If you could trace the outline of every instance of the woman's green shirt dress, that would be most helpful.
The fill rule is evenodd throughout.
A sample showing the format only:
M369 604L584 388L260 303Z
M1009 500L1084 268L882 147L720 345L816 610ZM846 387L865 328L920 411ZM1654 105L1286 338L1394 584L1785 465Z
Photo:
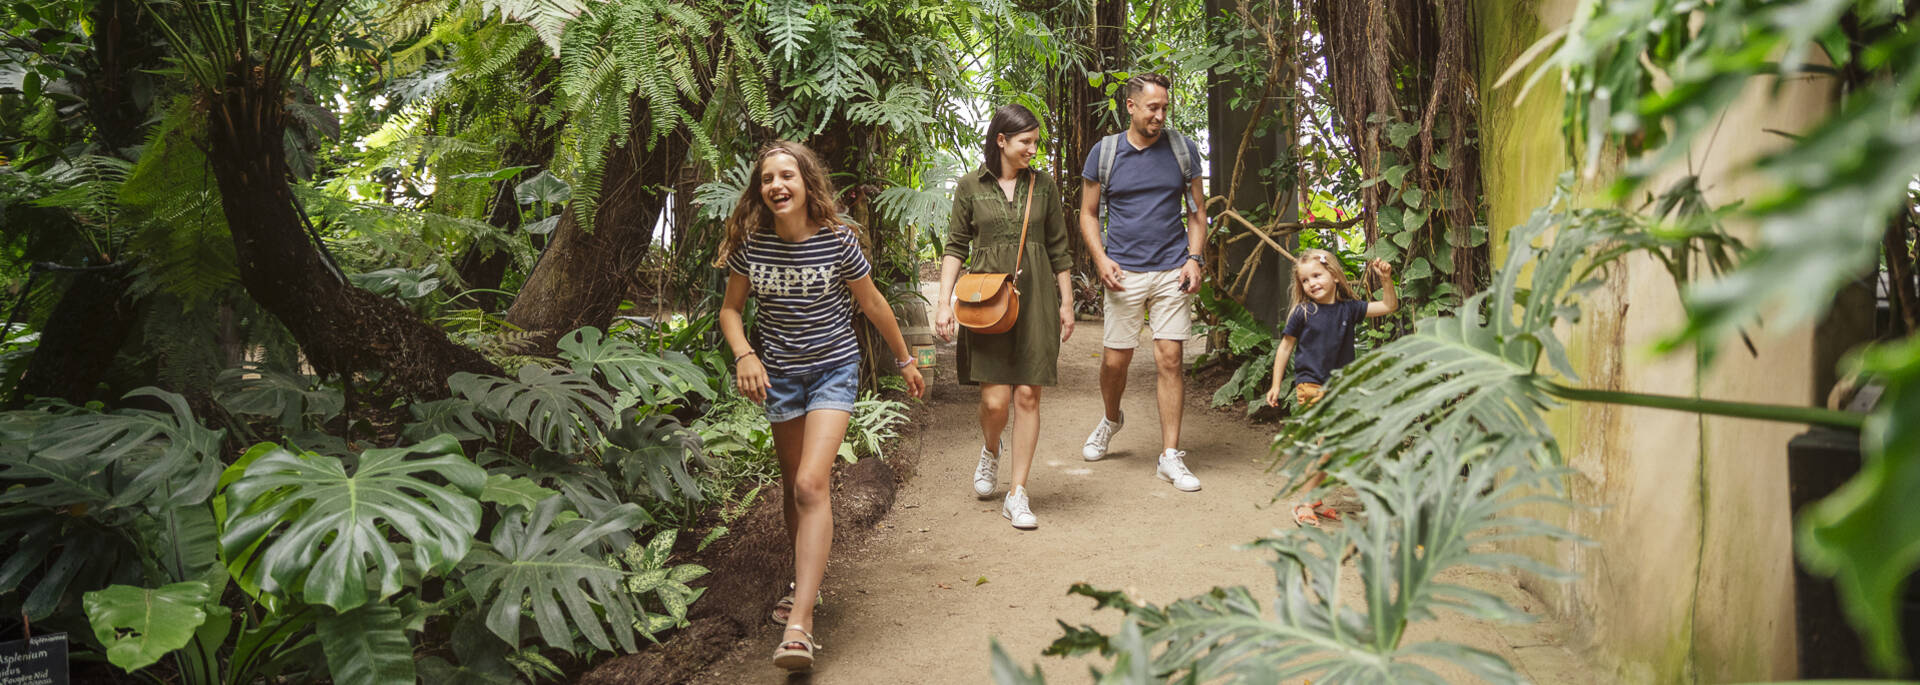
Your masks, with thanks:
M1023 265L1015 284L1019 297L1019 312L1014 328L1002 334L977 334L961 326L957 355L958 378L962 383L1049 386L1057 383L1057 360L1060 348L1060 296L1056 274L1071 268L1064 209L1057 186L1050 175L1036 170L1022 170L1016 184L1012 200L1007 199L994 173L983 166L957 183L944 255L959 258L975 273L1013 273L1028 189L1035 182Z

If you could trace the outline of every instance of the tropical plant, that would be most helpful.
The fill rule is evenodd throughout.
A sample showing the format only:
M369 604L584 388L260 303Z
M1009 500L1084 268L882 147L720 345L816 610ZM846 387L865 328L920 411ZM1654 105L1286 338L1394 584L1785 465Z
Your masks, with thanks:
M1661 345L1666 351L1694 343L1707 359L1736 332L1768 312L1770 328L1795 327L1829 310L1845 284L1875 266L1883 247L1890 270L1889 289L1901 297L1912 297L1913 184L1920 173L1920 69L1920 35L1913 32L1911 7L1895 3L1696 3L1661 1L1630 4L1583 2L1568 25L1547 34L1508 68L1503 81L1527 73L1521 93L1553 73L1562 75L1566 143L1586 176L1595 176L1607 150L1622 150L1630 158L1609 191L1616 201L1646 186L1654 174L1683 159L1754 79L1834 72L1845 90L1833 109L1782 147L1738 168L1768 184L1747 203L1711 210L1758 226L1752 244L1738 251L1733 268L1717 279L1690 278L1684 290L1688 321ZM1920 564L1920 516L1914 513L1910 485L1920 481L1920 451L1896 418L1916 395L1912 329L1907 340L1883 343L1860 352L1854 367L1886 384L1878 407L1864 419L1862 470L1849 484L1801 516L1797 541L1803 560L1834 577L1844 605L1864 636L1875 663L1889 672L1906 668L1894 608L1899 586ZM1718 403L1655 400L1588 391L1569 395L1572 399L1625 402L1707 413L1753 415L1748 407ZM1759 412L1776 420L1860 426L1862 417L1824 417L1788 410Z
M906 406L903 402L881 399L873 391L867 391L856 401L845 439L838 450L838 456L851 463L861 458L883 457L882 447L898 437L898 427L907 422Z
M1302 677L1340 682L1444 683L1430 667L1435 661L1449 663L1487 682L1520 683L1525 678L1496 654L1445 641L1405 643L1407 625L1448 610L1488 621L1528 621L1527 614L1490 593L1439 580L1440 572L1461 566L1500 570L1520 568L1560 580L1571 576L1521 556L1488 551L1485 542L1533 537L1576 539L1572 534L1516 512L1522 506L1570 504L1553 493L1561 472L1534 467L1532 439L1494 436L1463 445L1434 440L1391 461L1362 468L1336 466L1332 475L1352 485L1367 514L1356 521L1330 530L1310 527L1252 543L1254 549L1272 553L1276 585L1271 608L1244 587L1220 588L1164 606L1137 603L1123 593L1076 585L1070 592L1093 598L1101 609L1119 609L1127 615L1122 634L1110 637L1089 626L1071 627L1046 653L1071 656L1095 651L1115 660L1115 673L1131 667L1145 669L1152 682L1279 682ZM1350 561L1359 569L1363 598L1356 607L1345 600L1343 565ZM1126 630L1139 630L1129 641Z
M1193 368L1202 368L1213 362L1236 364L1234 373L1212 394L1211 405L1217 408L1244 401L1247 415L1252 415L1264 406L1264 397L1272 376L1272 368L1277 352L1276 332L1256 319L1242 304L1230 298L1222 297L1218 288L1210 283L1202 286L1194 302L1214 323L1200 323L1195 326L1194 334L1210 336L1220 333L1227 343L1224 348L1209 351L1193 360Z
M635 551L633 533L654 524L641 503L695 501L704 495L690 469L701 462L699 436L664 412L707 384L704 376L634 371L632 364L659 364L657 355L629 350L581 367L653 394L654 404L598 413L562 412L576 423L557 427L531 420L534 411L484 393L419 404L420 424L397 427L400 435L425 436L409 446L360 450L340 441L338 456L266 441L223 464L222 433L200 426L182 397L149 389L128 398L156 400L170 412L128 408L105 414L51 400L31 410L0 414L7 440L0 450L0 536L0 599L37 620L84 609L111 664L142 673L165 659L186 683L243 682L280 675L323 674L338 682L389 682L416 676L415 654L440 620L471 636L473 623L503 647L488 653L458 648L418 662L422 673L538 675L554 670L539 649L573 649L580 639L598 649L636 649L635 634L649 636L684 625L686 609L701 593L684 585L706 571L670 561L671 534ZM341 406L337 390L310 378L262 366L226 374L221 397L235 412L283 426L312 426ZM508 426L566 440L592 457L581 464L529 443L526 456L489 448L484 467L465 456L460 439L492 443L512 433ZM529 366L537 374L565 374L579 379L544 395L553 406L583 408L608 397L593 377ZM537 627L538 641L523 641L524 626ZM460 592L430 591L460 581ZM233 611L234 596L250 610Z

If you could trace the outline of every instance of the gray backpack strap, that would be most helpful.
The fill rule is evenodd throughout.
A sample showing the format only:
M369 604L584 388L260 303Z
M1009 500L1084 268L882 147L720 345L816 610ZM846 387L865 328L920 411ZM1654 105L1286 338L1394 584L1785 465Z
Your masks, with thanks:
M1123 131L1103 138L1097 144L1096 153L1098 157L1097 170L1097 179L1101 186L1101 193L1097 219L1102 227L1106 226L1108 221L1107 209L1111 175L1119 144L1126 132Z
M1165 133L1169 138L1173 154L1181 171L1183 180L1193 177L1193 164L1191 144L1186 137L1168 128Z
M1192 179L1195 160L1193 158L1191 145L1187 138L1171 129L1167 129L1164 134L1168 136L1172 151L1182 175L1183 182L1180 194L1183 208L1187 207L1190 201L1186 179Z

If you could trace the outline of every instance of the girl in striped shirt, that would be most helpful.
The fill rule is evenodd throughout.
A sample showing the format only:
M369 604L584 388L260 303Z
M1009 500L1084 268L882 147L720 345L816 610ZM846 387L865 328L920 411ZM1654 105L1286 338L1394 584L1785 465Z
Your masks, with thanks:
M781 470L785 518L795 555L793 593L781 600L772 616L787 627L773 656L775 666L792 671L810 671L818 645L812 635L814 601L796 602L795 597L816 598L824 574L833 534L829 495L831 469L848 426L858 392L859 351L851 318L855 305L884 336L912 396L920 397L925 385L884 296L875 287L853 228L840 220L835 204L836 193L819 158L799 142L777 141L762 148L747 186L727 222L716 265L731 271L718 322L736 360L736 383L743 395L765 405ZM749 342L741 312L749 294L758 300L757 326Z

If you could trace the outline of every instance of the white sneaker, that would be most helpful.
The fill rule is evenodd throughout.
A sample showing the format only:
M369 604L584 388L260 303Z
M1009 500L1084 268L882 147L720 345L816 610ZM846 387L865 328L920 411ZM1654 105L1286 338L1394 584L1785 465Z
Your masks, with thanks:
M1016 486L1004 498L1002 512L1003 516L1011 521L1012 526L1019 529L1037 529L1037 517L1031 512L1027 494L1024 487Z
M1168 448L1159 458L1156 474L1161 479L1172 483L1176 489L1187 492L1191 492L1199 490L1201 486L1199 480L1193 476L1184 463L1186 452Z
M989 451L983 446L978 464L973 476L973 489L978 498L982 499L989 498L996 489L997 481L997 455ZM1002 451L1006 448L1003 441L1000 446Z
M1112 436L1120 430L1124 422L1124 412L1121 412L1119 420L1113 420L1103 417L1090 434L1083 446L1083 458L1087 461L1098 461L1106 455Z

